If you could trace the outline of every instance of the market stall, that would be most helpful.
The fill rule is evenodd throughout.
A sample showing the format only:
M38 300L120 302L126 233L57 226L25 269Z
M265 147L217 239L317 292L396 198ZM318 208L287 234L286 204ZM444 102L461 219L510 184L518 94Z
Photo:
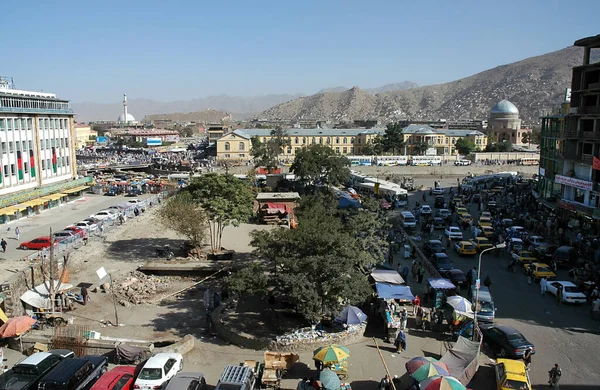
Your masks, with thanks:
M376 283L376 288L378 296L381 300L380 304L382 309L380 311L383 315L384 324L387 329L387 337L390 341L395 339L401 327L400 308L399 304L406 305L411 304L415 298L411 291L409 286L386 284L388 283Z
M341 379L346 379L348 376L348 365L349 351L347 348L337 345L330 345L325 347L322 347L314 351L313 358L317 362L321 362L323 369L328 368Z

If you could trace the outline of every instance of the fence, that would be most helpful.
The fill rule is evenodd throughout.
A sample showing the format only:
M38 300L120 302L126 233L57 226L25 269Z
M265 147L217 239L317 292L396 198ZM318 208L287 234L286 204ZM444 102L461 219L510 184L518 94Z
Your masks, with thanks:
M122 224L115 218L109 218L100 222L96 230L72 236L57 242L54 247L54 257L57 258L61 256L65 256L75 250L87 244L88 240L105 240L105 233L110 231L117 226ZM171 191L166 191L147 198L140 204L131 204L131 206L118 210L127 218L135 218L135 210L140 208L145 209L159 203L159 199L164 199L174 193ZM45 248L22 258L21 260L32 261L46 259L50 258L50 248Z

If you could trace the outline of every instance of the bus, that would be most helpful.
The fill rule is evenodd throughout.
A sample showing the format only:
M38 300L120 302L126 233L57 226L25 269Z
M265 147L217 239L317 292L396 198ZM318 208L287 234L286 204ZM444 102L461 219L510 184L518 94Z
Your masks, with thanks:
M525 166L539 165L539 157L536 158L534 157L530 158L523 158L519 159L518 164L519 165L527 165Z
M358 194L363 196L384 197L389 197L398 201L398 206L404 206L408 205L408 191L396 185L395 187L391 187L387 185L379 183L364 182L355 184L355 188ZM376 188L378 184L378 188Z
M440 156L411 156L410 161L410 165L415 166L438 166L442 164L442 157Z
M502 186L514 180L516 176L516 172L503 172L495 174L485 175L476 176L465 178L461 184L461 187L466 190L474 190L491 189L497 186Z
M351 156L347 157L353 167L356 166L371 166L373 163L373 157L371 156Z
M378 166L406 166L408 163L408 156L375 156L374 159L374 164Z

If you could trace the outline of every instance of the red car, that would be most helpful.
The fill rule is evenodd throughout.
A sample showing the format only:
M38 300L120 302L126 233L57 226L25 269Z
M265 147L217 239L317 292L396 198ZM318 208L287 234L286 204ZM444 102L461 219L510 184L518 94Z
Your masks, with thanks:
M88 236L87 235L87 231L84 229L80 227L73 225L72 225L65 227L64 230L71 231L76 235L82 237Z
M20 249L27 250L31 249L34 250L39 250L47 248L49 248L51 244L51 240L49 236L42 236L44 237L39 237L30 241L21 243L19 247Z
M125 366L117 366L100 377L90 390L132 390L135 379L135 367Z

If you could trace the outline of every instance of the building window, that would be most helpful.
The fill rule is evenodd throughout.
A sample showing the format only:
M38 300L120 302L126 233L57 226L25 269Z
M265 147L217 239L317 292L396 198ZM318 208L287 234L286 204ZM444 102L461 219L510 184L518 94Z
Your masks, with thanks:
M347 154L347 147L343 147L343 154Z
M224 157L226 158L230 158L230 154L225 154Z
M42 159L41 162L42 170L45 170L46 168L45 160Z
M303 137L303 142L301 142L305 145L307 141L305 137Z
M354 144L355 140L356 139L352 137L350 140L350 143Z
M32 150L33 148L33 141L29 140L28 142L29 150Z
M347 143L347 139L345 136L343 139L343 144L346 144Z
M338 137L336 137L336 144L339 144L340 142L340 138Z
M69 166L70 165L69 156L67 156L66 159L66 165Z
M51 169L52 165L51 167L50 159L47 159L46 161L47 169Z
M574 195L574 201L580 203L584 203L585 192L582 190L575 188Z
M291 154L292 153L292 149L289 145L287 148L287 154Z
M314 136L312 139L312 144L316 144L316 139Z
M2 142L1 145L2 153L5 154L7 153L6 146L6 142Z
M295 144L299 144L299 138L297 137L295 137Z
M350 150L350 154L353 155L354 155L354 147L351 147Z
M46 149L50 149L50 139L46 139Z
M244 142L239 142L239 150L241 151L245 151L245 146Z
M337 147L336 146L335 151L338 155L340 153L340 149L341 148Z
M43 150L45 149L44 146L45 145L44 140L40 140L40 149Z
M11 175L15 175L15 164L11 164L10 167L10 173Z
M299 150L299 148L297 147L295 148L294 149L294 153L297 154Z
M9 153L13 153L14 151L14 146L12 142L9 142Z
M319 137L319 144L323 144L323 138L321 137Z
M244 158L245 156L245 154L243 153L241 154L239 154L240 159L241 158Z
M229 142L225 142L225 143L224 147L225 151L230 151L230 144Z
M4 176L7 177L9 176L8 165L4 165Z
M332 143L331 142L331 138L329 137L327 137L326 142L328 144Z
M23 165L23 169L25 173L28 173L29 171L28 167L28 163L26 162L24 162Z
M22 141L22 150L25 151L27 150L27 143L26 141Z
M13 120L11 119L7 119L7 130L13 130Z
M5 119L0 119L0 131L2 131L6 130Z
M361 139L359 138L357 138L357 144L361 144Z

